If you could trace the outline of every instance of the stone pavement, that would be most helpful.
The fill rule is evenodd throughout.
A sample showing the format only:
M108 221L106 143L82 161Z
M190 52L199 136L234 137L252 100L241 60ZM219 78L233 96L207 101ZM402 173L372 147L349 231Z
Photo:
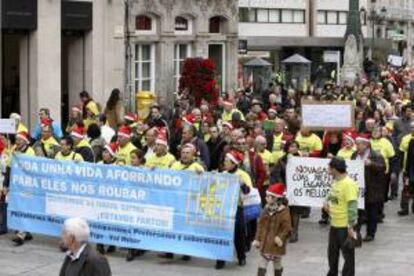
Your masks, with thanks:
M377 237L373 243L364 244L362 248L357 250L356 257L357 264L356 271L356 276L398 276L414 274L414 214L408 217L400 218L395 214L398 209L398 202L394 201L387 205L387 216L384 224L379 225ZM178 260L168 261L157 258L154 254L147 254L130 263L125 262L125 251L118 252L108 257L114 276L122 275L181 276L185 275L210 276L220 275L231 276L256 275L256 266L257 252L253 251L248 254L247 266L242 268L230 263L224 270L218 271L214 270L214 262L195 258L189 262ZM37 276L57 275L64 256L57 249L57 240L36 235L34 240L21 247L13 247L9 235L0 236L0 276L18 275ZM319 215L319 210L313 210L311 218L301 222L299 243L288 245L288 254L284 261L285 272L283 276L321 276L326 275L328 265L326 255L328 232L328 227L320 227L317 222ZM268 275L274 275L269 271Z

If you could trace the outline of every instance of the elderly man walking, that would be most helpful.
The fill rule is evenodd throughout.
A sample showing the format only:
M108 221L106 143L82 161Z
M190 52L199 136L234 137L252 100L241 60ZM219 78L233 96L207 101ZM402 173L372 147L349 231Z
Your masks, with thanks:
M62 239L64 247L68 249L65 259L60 271L60 276L111 276L111 272L109 264L106 258L95 251L88 243L88 239L90 232L89 227L86 221L80 218L70 218L65 221L62 232Z

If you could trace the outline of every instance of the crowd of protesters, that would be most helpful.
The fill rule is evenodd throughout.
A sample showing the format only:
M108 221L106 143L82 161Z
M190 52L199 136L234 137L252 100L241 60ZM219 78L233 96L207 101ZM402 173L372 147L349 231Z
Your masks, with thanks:
M411 211L414 212L414 119L412 101L414 97L414 70L407 68L395 69L383 66L379 78L370 80L362 78L354 85L337 86L329 81L321 87L313 86L303 89L294 80L288 85L283 85L276 81L269 84L269 88L259 94L251 93L248 88L223 95L217 107L213 108L206 102L195 108L192 97L184 93L173 105L154 103L147 118L138 118L137 114L125 111L120 91L114 88L105 106L95 102L86 91L80 93L80 104L72 107L67 125L63 128L52 118L48 108L42 108L39 112L39 122L30 134L19 114L10 114L17 124L17 134L13 137L1 136L0 149L6 163L10 167L10 156L15 153L79 162L91 162L126 166L145 167L149 169L168 168L175 170L189 170L198 173L213 171L233 173L239 176L241 193L247 194L252 187L259 190L264 209L272 214L288 202L284 201L276 208L272 204L277 201L267 196L283 197L280 186L275 191L271 184L280 183L286 186L286 167L290 156L325 158L359 159L364 161L366 182L365 211L359 211L358 225L367 224L364 241L369 242L375 239L378 223L384 220L385 202L401 198L400 216L408 215L411 200ZM352 101L355 107L355 128L338 131L326 131L314 132L301 126L301 103L303 99L319 101ZM239 266L245 266L247 253L252 245L262 246L258 240L264 231L253 221L244 221L242 201L236 213L235 244ZM287 209L281 208L285 221L287 214L290 222L283 229L283 235L277 237L277 249L274 254L264 255L265 261L274 261L283 254L286 241L297 242L299 238L299 220L309 216L310 209L305 206L291 206ZM31 233L17 232L13 240L18 246L32 238ZM126 259L130 261L146 251L130 249ZM329 210L321 210L321 224L329 224ZM116 247L98 245L98 251L105 253L113 252ZM5 172L5 188L3 192L7 193L9 169ZM226 262L218 260L215 268L222 269ZM335 163L340 175L343 171L343 163ZM160 257L173 258L172 253L162 253ZM182 256L183 260L190 260L190 256ZM281 272L281 264L277 263L277 268ZM263 275L263 269L259 269L259 275ZM348 253L345 258L354 258Z

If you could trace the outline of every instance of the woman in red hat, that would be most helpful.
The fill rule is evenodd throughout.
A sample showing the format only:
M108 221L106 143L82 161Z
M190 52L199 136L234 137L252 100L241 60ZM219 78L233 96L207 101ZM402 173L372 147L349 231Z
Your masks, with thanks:
M232 150L227 153L224 162L224 168L225 172L239 176L240 180L240 189L243 194L248 194L253 186L252 181L248 173L240 169L244 159L244 155L238 151ZM244 218L242 201L240 199L239 202L236 214L235 225L235 235L234 241L238 259L239 266L246 266L246 257L245 253L246 245L246 238ZM215 268L218 269L222 269L225 265L225 261L217 260Z

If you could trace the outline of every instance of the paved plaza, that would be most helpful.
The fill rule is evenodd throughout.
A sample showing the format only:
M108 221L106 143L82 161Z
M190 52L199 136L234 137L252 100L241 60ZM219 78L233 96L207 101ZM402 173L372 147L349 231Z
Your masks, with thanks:
M357 250L357 259L356 276L387 276L412 275L414 268L414 215L402 218L397 217L398 202L394 201L387 205L387 216L384 223L380 225L376 241L369 244L364 244L362 249ZM147 254L130 263L125 262L126 251L120 251L109 257L110 264L114 275L144 275L159 276L163 275L174 276L190 275L205 276L224 275L229 276L256 275L256 266L257 252L253 251L248 254L248 263L246 267L241 268L234 264L230 264L223 270L215 271L213 261L194 258L189 262L181 261L178 257L174 260L170 261L157 258L155 254ZM0 276L18 275L39 276L57 275L64 255L57 250L57 240L36 235L34 240L21 247L14 247L10 240L11 234L0 236ZM326 255L328 228L319 226L317 222L319 214L317 210L313 210L311 218L303 221L300 230L300 242L288 245L288 254L284 261L285 271L284 275L291 276L319 276L326 275L328 265Z

